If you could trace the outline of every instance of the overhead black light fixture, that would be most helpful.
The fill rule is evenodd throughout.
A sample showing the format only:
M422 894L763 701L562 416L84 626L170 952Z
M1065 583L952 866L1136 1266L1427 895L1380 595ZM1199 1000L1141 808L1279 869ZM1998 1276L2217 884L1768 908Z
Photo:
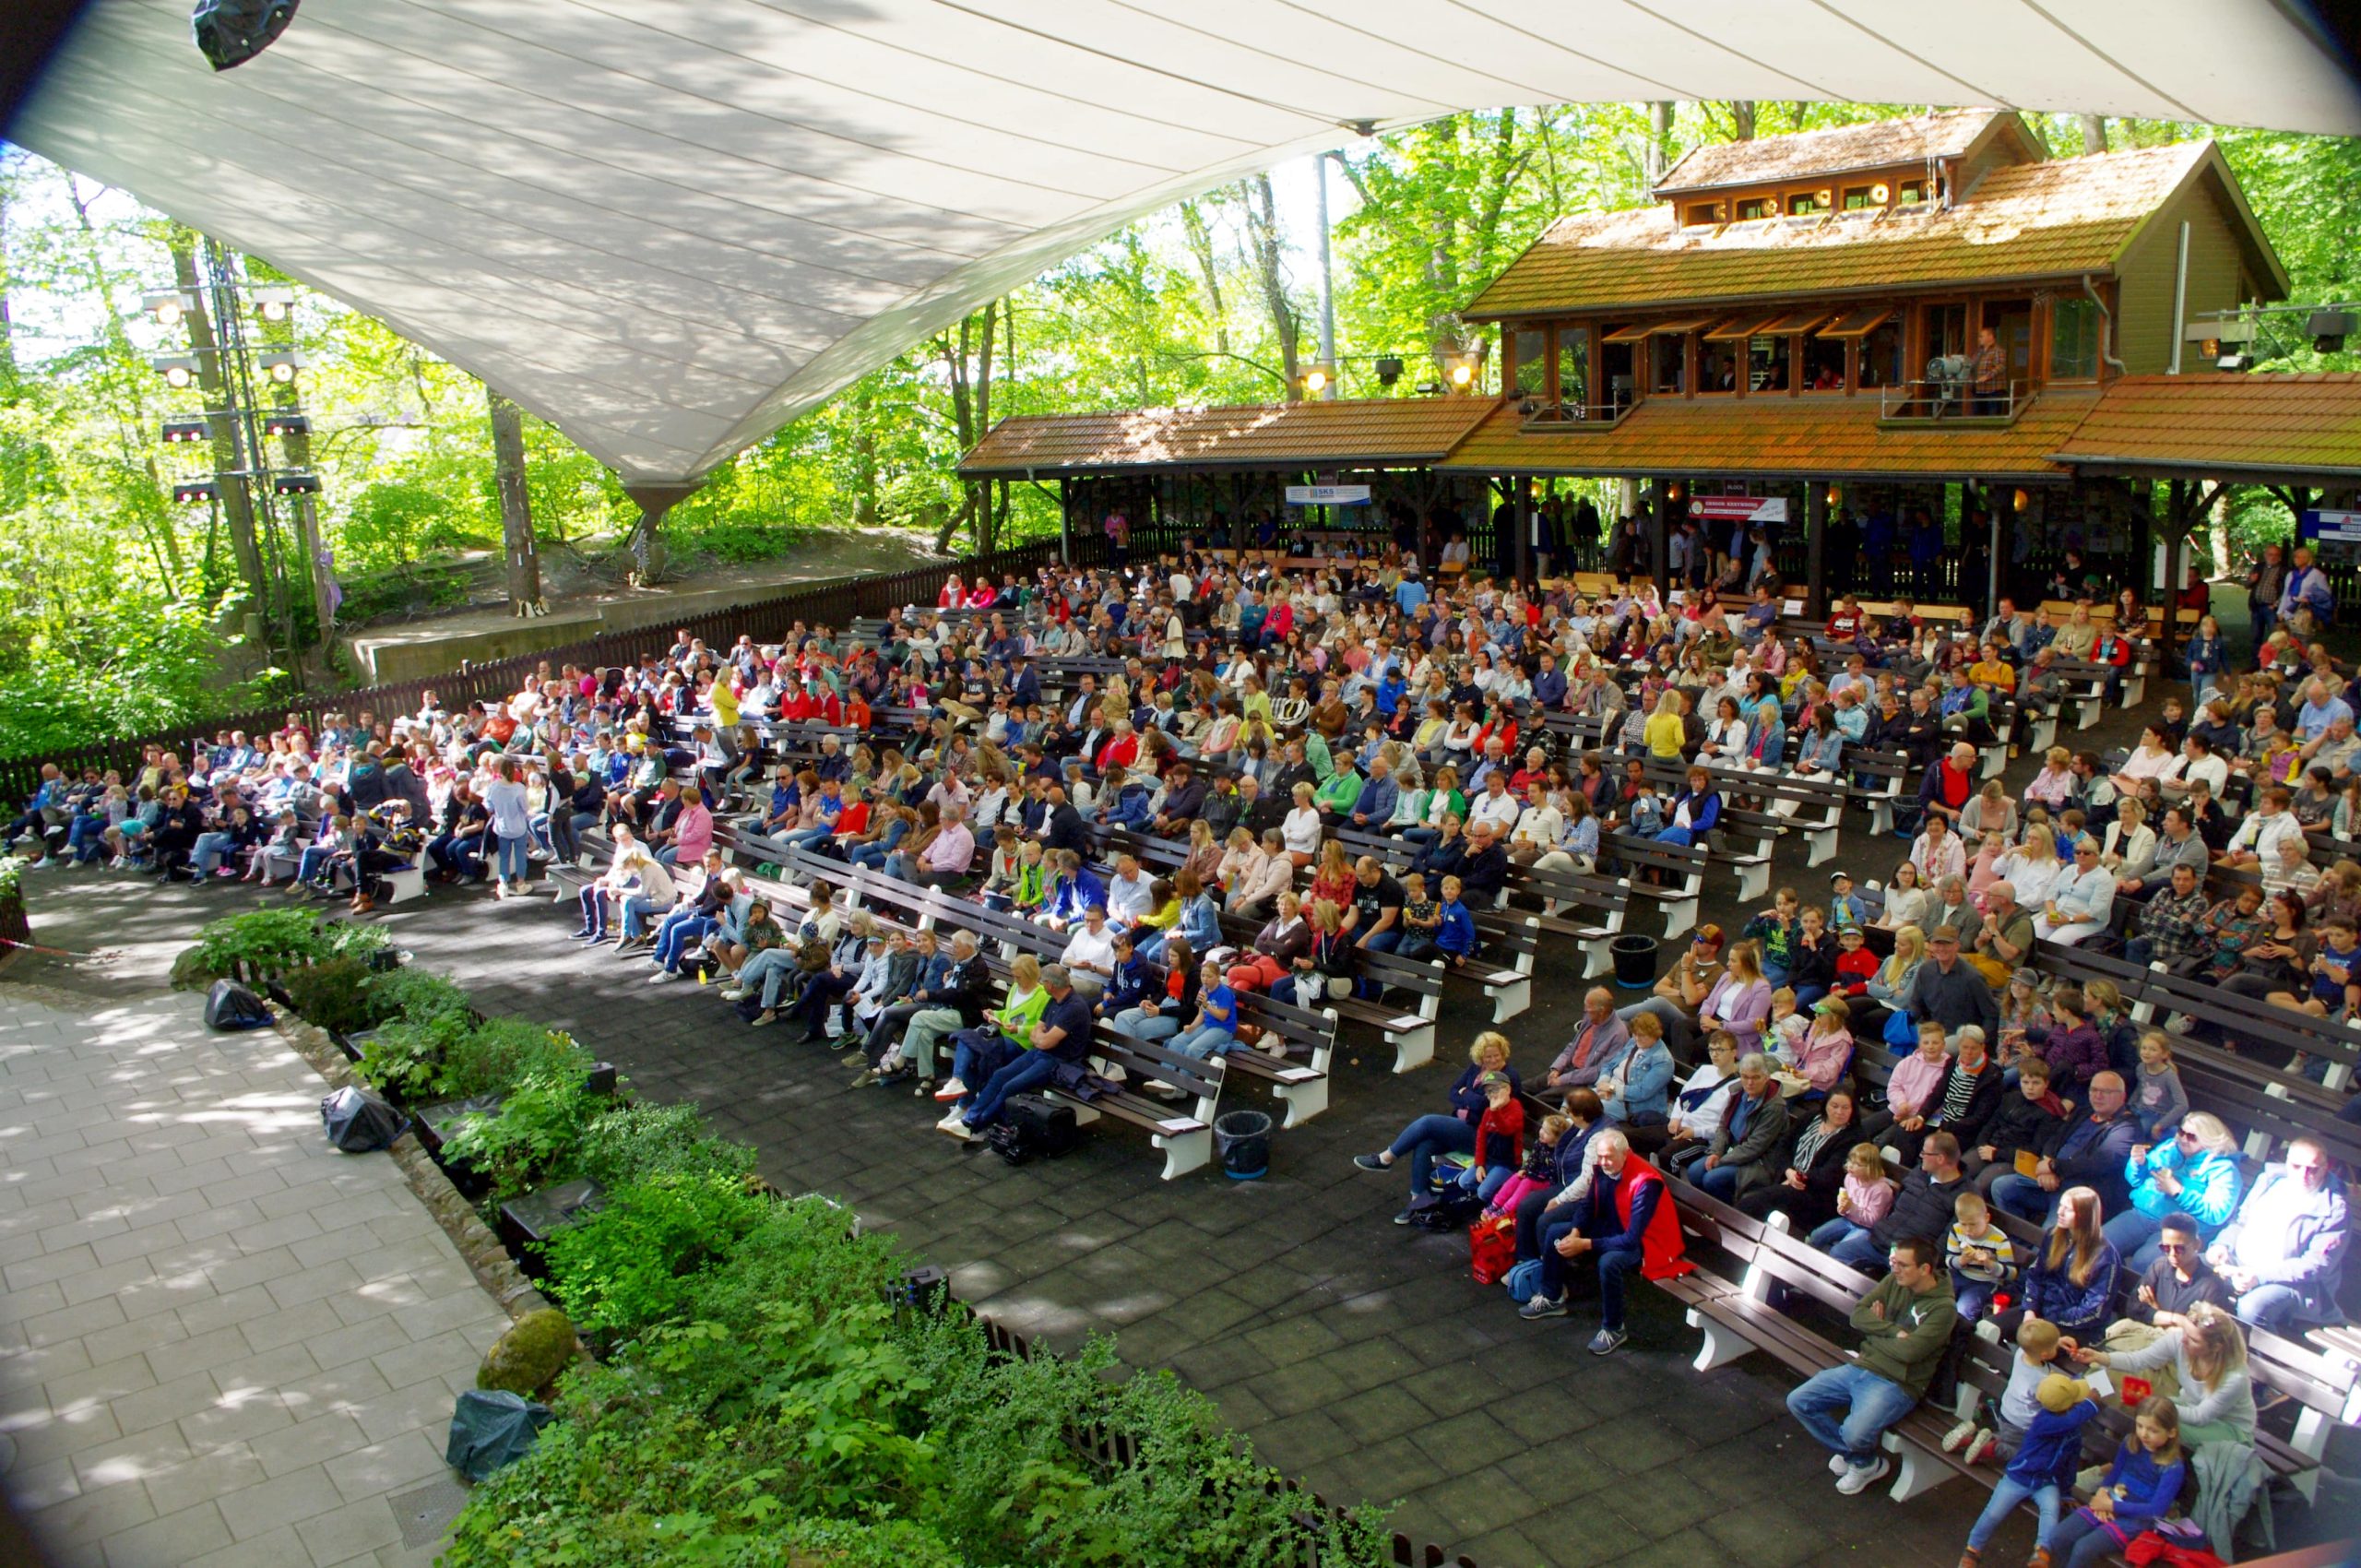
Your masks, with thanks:
M208 422L202 418L176 417L164 420L161 425L161 440L168 445L200 444L209 440L210 429Z
M172 491L172 500L179 505L206 505L218 501L219 494L219 485L212 479L196 479L175 481Z
M191 19L193 41L216 71L226 70L247 62L275 42L289 26L297 9L298 0L196 0Z
M2317 310L2309 315L2307 327L2316 350L2322 353L2337 352L2344 348L2346 338L2356 330L2355 314L2343 310Z
M279 495L318 494L322 489L318 476L306 472L283 472L275 476L272 482L273 494Z
M1393 386L1398 382L1404 373L1404 360L1395 356L1382 356L1374 361L1374 371L1379 383L1385 386Z
M2254 354L2234 350L2221 353L2215 362L2216 369L2225 372L2245 372L2252 369L2256 362Z
M142 293L142 310L162 326L172 327L181 324L195 303L192 296L178 291L158 291Z
M307 416L299 412L286 411L274 411L264 416L262 429L266 436L279 437L307 436L311 434L311 423Z

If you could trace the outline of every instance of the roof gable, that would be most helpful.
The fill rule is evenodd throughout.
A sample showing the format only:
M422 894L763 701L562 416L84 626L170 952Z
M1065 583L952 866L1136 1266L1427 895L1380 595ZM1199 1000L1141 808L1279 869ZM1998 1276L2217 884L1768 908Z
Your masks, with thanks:
M2012 110L1971 108L1691 148L1654 188L1658 197L1758 184L1771 184L1964 156L2013 122L2023 147L2035 160L2043 155L2039 145L2025 131Z
M1476 319L1572 309L1633 308L1822 293L1857 293L1943 284L2107 272L2143 222L2206 161L2221 159L2211 142L2193 142L1999 168L1986 176L1969 198L1948 208L1883 209L1872 216L1786 219L1705 227L1681 227L1665 206L1559 219L1463 312Z
M1437 398L1343 399L1200 409L1164 409L1013 417L1000 421L958 465L965 475L1081 472L1164 465L1196 467L1417 463L1438 461L1496 405L1488 398L1448 396Z

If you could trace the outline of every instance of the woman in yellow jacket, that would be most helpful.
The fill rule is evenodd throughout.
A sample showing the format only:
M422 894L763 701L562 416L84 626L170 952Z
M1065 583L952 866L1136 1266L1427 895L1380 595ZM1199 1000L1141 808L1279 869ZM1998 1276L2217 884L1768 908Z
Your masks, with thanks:
M1655 709L1644 725L1644 739L1652 755L1664 759L1679 759L1683 754L1687 736L1681 712L1681 698L1676 691L1667 690L1659 697Z

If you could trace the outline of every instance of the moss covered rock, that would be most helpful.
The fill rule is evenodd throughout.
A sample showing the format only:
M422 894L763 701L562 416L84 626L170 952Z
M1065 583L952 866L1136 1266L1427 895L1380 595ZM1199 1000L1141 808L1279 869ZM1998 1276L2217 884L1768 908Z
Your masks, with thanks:
M564 1313L552 1307L531 1313L517 1321L487 1353L478 1373L478 1388L507 1391L529 1397L547 1385L574 1357L578 1344L573 1324Z

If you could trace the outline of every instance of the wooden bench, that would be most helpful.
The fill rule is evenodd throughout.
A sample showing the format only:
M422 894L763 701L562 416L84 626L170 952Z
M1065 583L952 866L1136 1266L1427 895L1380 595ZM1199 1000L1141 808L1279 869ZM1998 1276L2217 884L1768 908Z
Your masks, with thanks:
M1709 852L1703 845L1679 846L1617 831L1602 837L1602 852L1621 861L1630 876L1631 897L1658 903L1664 917L1663 936L1669 941L1693 929L1697 920ZM1658 872L1679 879L1669 885L1641 880L1641 872Z
M1104 1117L1141 1129L1166 1158L1160 1179L1169 1181L1211 1164L1213 1153L1212 1127L1226 1074L1216 1060L1201 1062L1168 1049L1116 1034L1103 1025L1093 1034L1089 1054L1103 1067L1120 1068L1124 1077L1120 1090L1086 1101L1045 1085L1040 1093L1073 1109L1078 1125L1087 1125ZM1170 1085L1191 1103L1184 1113L1144 1092L1150 1080Z
M1293 1129L1327 1110L1333 1058L1341 1021L1333 1005L1316 1010L1286 1004L1265 994L1250 992L1239 995L1239 1021L1263 1030L1265 1039L1284 1039L1289 1051L1285 1060L1246 1047L1223 1057L1227 1078L1247 1077L1269 1085L1273 1096L1287 1107L1283 1125Z
M1844 764L1852 802L1869 812L1872 834L1878 837L1892 837L1896 827L1895 809L1904 803L1904 791L1915 766L1907 754L1898 750L1878 750L1847 745Z
M1586 958L1584 979L1596 978L1612 968L1611 941L1623 931L1632 897L1630 880L1562 870L1545 870L1513 862L1497 908L1522 909L1515 899L1538 900L1542 909L1536 917L1542 934L1572 937L1583 945Z

